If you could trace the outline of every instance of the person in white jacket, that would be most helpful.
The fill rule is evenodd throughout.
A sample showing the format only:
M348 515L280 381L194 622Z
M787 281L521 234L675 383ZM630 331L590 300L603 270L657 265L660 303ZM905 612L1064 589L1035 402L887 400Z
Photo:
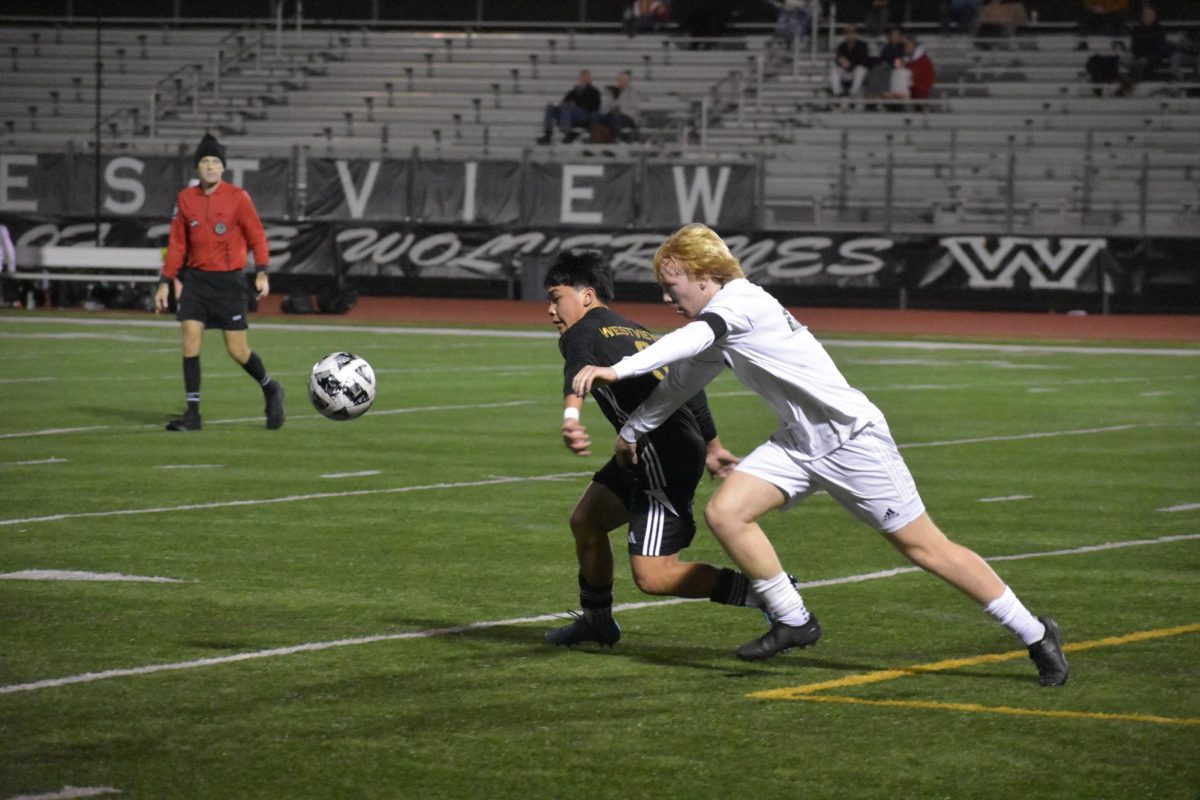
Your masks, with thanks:
M727 367L775 411L780 425L770 439L741 461L712 496L704 513L712 532L766 604L773 625L765 635L738 648L737 656L745 660L764 660L791 648L812 645L821 637L821 625L806 607L757 520L768 511L793 505L823 489L856 518L876 529L912 562L958 588L1024 642L1045 686L1065 684L1068 674L1057 625L1049 617L1035 617L983 559L968 548L950 541L930 518L880 409L847 382L819 341L763 288L749 282L723 240L707 226L691 223L675 233L655 252L654 270L665 297L689 323L610 367L586 366L577 373L571 385L576 393L669 366L666 378L627 419L616 441L616 453L625 460L636 460L636 441Z

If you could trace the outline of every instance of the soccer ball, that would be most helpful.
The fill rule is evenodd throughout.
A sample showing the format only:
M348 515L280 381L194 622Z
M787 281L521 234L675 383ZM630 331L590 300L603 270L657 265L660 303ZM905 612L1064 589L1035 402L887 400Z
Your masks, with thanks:
M308 395L315 409L328 418L341 421L357 418L367 411L374 402L376 394L376 383L373 367L364 359L348 352L335 352L324 357L313 366L308 383Z

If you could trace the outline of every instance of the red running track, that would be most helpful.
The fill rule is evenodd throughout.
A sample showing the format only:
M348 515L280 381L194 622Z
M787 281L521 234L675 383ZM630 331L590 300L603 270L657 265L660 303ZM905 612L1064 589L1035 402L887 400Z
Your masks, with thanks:
M815 308L792 307L793 315L816 333L843 333L941 336L954 337L1084 339L1200 342L1200 315L1079 315L1044 313ZM348 314L323 319L429 324L522 325L544 324L549 329L547 302L397 297L362 297ZM628 317L652 328L671 328L681 321L666 304L616 303L614 307ZM283 297L273 296L261 300L257 317L287 317L278 309Z

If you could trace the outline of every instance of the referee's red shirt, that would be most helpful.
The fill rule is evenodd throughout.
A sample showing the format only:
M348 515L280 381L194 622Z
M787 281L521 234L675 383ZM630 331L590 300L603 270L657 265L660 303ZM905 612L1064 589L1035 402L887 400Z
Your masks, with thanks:
M252 200L243 189L221 181L211 194L206 195L198 185L184 189L178 195L172 221L163 271L163 278L175 278L182 266L215 272L243 270L246 266L248 250L252 247L257 271L265 269L270 258L265 232Z

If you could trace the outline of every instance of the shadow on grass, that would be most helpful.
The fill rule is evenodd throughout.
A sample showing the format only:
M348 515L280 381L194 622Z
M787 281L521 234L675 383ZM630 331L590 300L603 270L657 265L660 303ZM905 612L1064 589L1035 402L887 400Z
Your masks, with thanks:
M769 678L774 680L794 673L797 668L813 668L851 672L868 672L887 668L882 666L857 662L840 662L811 657L796 658L796 654L786 654L764 663L748 663L737 660L731 645L711 645L658 640L647 637L625 635L620 643L612 648L590 643L574 647L555 647L544 642L545 632L558 623L549 622L542 625L500 625L465 629L452 633L440 634L436 638L455 638L508 643L528 646L528 652L543 652L548 656L571 654L578 657L620 658L656 667L698 670L720 673L729 678ZM443 630L459 627L442 621L390 618L387 623L418 630ZM570 618L563 616L564 623Z
M182 411L169 414L135 407L109 407L87 406L72 409L86 415L95 423L122 423L156 425L162 425L180 415Z
M891 664L823 658L817 648L785 652L767 662L750 663L739 661L733 653L734 646L726 645L717 646L658 640L648 637L626 635L617 646L607 647L590 643L575 647L554 647L544 641L545 632L560 623L549 622L544 624L502 625L472 628L440 635L435 638L458 638L526 645L522 655L540 651L549 656L556 654L572 654L579 657L619 658L657 667L698 670L719 673L728 678L753 680L759 678L775 681L781 678L803 682L815 676L805 676L805 670L837 671L852 674L862 674L887 670L904 670L909 664ZM997 680L1009 683L1036 683L1036 671L1031 667L1026 675L968 668L933 672L914 671L912 675L948 675L975 680ZM417 630L439 630L459 627L442 621L392 618L387 623Z

